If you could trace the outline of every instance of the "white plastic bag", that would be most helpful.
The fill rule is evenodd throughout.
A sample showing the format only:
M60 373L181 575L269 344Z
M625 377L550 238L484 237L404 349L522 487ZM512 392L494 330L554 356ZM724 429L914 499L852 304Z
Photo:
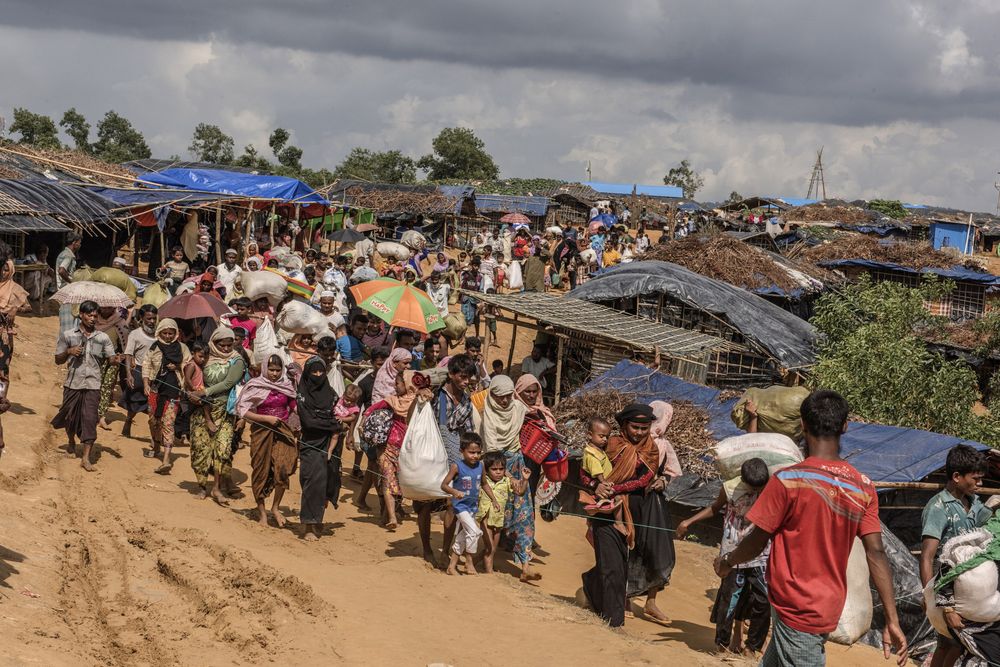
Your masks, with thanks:
M285 367L290 363L290 358L285 349L281 347L278 340L272 323L269 318L265 318L257 329L252 349L254 362L266 368L267 361L271 355L277 355L283 359Z
M842 645L852 645L868 632L871 626L873 611L873 603L869 580L870 574L865 551L861 540L855 537L847 564L846 581L847 592L844 607L836 629L829 636L829 640Z
M332 388L338 397L343 397L345 390L345 382L339 361L335 361L332 365L328 373L328 380Z
M507 280L509 288L513 290L521 290L523 287L523 283L522 272L520 263L516 261L511 261L508 270L508 275Z
M449 471L448 457L431 404L427 402L423 402L418 405L411 419L400 451L398 463L398 479L403 497L413 500L431 500L448 496L439 487Z
M803 461L802 452L788 436L774 433L750 433L724 439L716 445L716 463L722 480L729 480L740 475L740 469L743 463L752 458L762 458L772 472L776 466L786 466Z
M328 321L321 313L310 305L299 301L290 301L284 305L280 312L275 317L276 323L279 328L294 334L308 334L316 336L329 330Z

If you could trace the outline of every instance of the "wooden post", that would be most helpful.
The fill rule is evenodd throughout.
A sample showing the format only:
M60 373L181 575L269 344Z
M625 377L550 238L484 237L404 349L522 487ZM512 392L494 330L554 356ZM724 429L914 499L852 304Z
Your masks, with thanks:
M215 237L216 263L217 265L222 263L221 232L223 219L222 210L222 206L221 201L217 204L216 211Z
M166 253L165 244L165 230L159 230L160 262L161 268L167 261L165 254Z
M506 371L509 373L512 366L513 357L516 340L518 325L518 314L514 312L514 317L510 345L506 367Z
M276 214L276 203L272 203L271 212L268 219L269 225L269 245L273 247L274 243L274 217Z
M300 227L299 222L300 222L301 208L301 204L296 204L295 207L295 219L294 217L296 227ZM302 232L301 227L299 233L295 236L301 241ZM292 244L292 250L294 250L295 242L296 239L293 239Z
M559 338L557 356L555 379L554 404L557 408L560 402L561 390L562 368L565 340L561 335Z

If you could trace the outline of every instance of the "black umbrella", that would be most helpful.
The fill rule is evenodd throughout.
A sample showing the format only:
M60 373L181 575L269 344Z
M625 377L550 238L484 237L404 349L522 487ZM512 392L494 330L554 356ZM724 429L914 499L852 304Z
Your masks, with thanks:
M327 237L327 239L340 243L355 243L367 238L361 233L349 228L343 228L330 233Z

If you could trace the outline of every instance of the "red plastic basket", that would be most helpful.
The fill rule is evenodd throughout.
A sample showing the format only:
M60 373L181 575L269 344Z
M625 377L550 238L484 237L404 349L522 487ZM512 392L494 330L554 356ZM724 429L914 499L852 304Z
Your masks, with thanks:
M569 471L569 458L567 453L561 450L557 450L558 456L555 461L542 461L542 466L545 477L552 482L561 482L567 479Z
M534 421L525 421L519 435L522 453L526 457L539 464L543 462L548 456L556 445L556 441Z

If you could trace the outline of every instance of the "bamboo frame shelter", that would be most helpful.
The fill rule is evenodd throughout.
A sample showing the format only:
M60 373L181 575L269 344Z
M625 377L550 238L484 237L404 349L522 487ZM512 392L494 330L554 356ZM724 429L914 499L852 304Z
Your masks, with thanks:
M546 333L558 340L558 353L556 363L556 403L560 398L565 383L563 371L565 363L575 360L583 366L587 376L604 372L626 357L638 353L651 358L659 352L661 370L690 381L704 383L710 357L727 351L731 345L719 338L628 315L606 306L561 296L532 292L509 294L484 294L477 292L467 292L470 296L511 313L512 318L502 313L496 319L514 326L506 365L509 369L513 361L514 342L519 327Z

